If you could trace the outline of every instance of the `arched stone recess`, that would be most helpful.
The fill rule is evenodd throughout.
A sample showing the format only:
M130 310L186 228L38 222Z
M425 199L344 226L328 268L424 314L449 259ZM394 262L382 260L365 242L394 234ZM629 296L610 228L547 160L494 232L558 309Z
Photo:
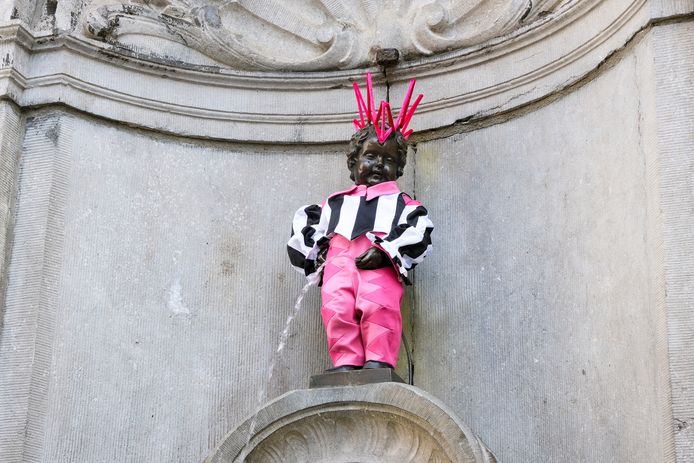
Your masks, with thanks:
M418 388L398 383L381 383L368 385L292 391L269 403L226 436L204 463L338 463L343 462L416 463L495 463L494 456L466 425L438 400Z
M523 1L477 1L499 17L469 38L456 24L469 22L477 11L449 11L434 2L413 18L424 23L411 26L411 35L395 32L375 37L355 33L353 43L345 48L357 54L342 63L338 55L325 56L341 33L329 28L321 31L315 54L275 57L271 50L261 53L240 45L235 49L212 49L210 43L223 48L224 39L189 35L213 32L214 15L207 9L153 11L142 6L112 7L101 1L93 3L94 9L81 17L82 25L71 32L42 36L28 30L19 19L0 27L0 95L26 108L58 103L123 123L185 136L247 142L294 143L342 142L350 137L355 110L351 87L353 81L362 81L366 70L374 72L377 98L391 94L394 108L399 107L409 79L418 78L417 89L425 94L413 128L417 132L445 127L460 121L476 120L513 109L559 91L589 74L607 57L649 24L652 16L647 0L581 0L530 2L537 7L522 10ZM385 73L369 57L375 47L401 47L405 60ZM156 54L143 47L148 43L167 53ZM179 37L161 44L163 33ZM253 2L225 2L239 8Z

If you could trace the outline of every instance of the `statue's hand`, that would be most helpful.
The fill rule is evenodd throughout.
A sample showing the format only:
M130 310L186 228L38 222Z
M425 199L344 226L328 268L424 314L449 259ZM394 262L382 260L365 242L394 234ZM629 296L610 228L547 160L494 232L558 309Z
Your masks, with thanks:
M355 263L357 268L366 270L382 268L390 265L390 260L384 251L376 247L371 247L355 259Z

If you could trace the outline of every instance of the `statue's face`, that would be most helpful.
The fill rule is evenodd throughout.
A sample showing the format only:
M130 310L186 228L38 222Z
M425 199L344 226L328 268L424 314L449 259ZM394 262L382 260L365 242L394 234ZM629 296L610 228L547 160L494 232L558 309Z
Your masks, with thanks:
M352 173L356 184L361 185L372 186L384 182L396 180L398 177L399 160L397 150L397 143L393 137L387 139L384 144L379 144L377 137L371 137L364 142L362 149L352 169Z

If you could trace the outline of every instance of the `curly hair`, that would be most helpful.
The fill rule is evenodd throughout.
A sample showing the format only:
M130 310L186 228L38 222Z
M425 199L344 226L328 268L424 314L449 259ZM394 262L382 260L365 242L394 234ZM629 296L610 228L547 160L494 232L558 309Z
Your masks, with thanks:
M373 125L369 124L353 134L350 140L349 152L347 154L347 165L350 172L350 178L354 181L354 177L352 170L357 161L357 159L362 150L364 143L370 138L378 136ZM387 138L394 138L397 144L398 164L397 177L402 177L407 159L408 142L399 130L397 130Z

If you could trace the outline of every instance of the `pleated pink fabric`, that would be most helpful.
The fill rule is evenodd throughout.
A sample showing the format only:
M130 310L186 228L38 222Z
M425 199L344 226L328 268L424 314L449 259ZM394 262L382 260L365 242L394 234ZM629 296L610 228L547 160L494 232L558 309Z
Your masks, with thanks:
M403 288L395 270L392 266L374 270L361 270L356 267L355 258L374 245L364 234L351 241L338 234L331 239L323 276L321 312L327 335L329 351L334 366L353 365L362 366L366 361L374 360L396 365L400 346L402 323L400 310Z

